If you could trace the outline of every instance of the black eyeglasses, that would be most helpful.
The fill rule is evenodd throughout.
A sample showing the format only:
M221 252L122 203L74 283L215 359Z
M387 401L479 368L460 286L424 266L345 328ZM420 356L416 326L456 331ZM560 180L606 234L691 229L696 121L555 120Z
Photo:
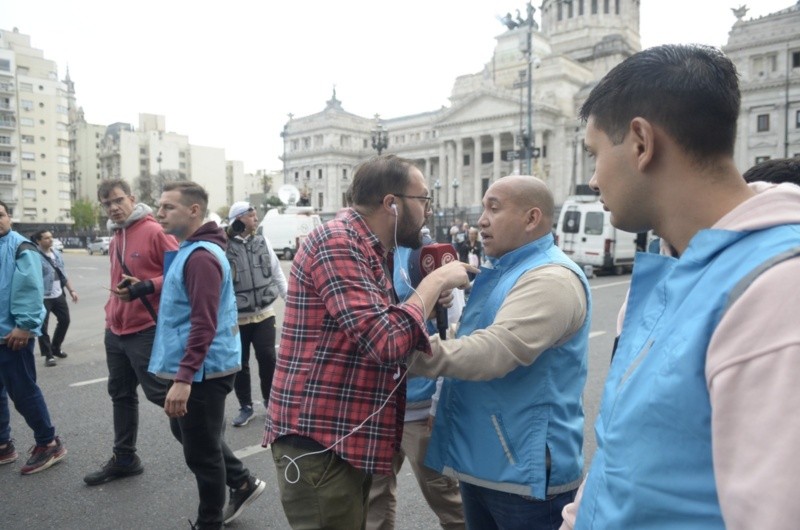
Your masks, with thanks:
M424 201L426 210L431 207L432 197L430 196L417 196L395 193L394 195L398 197L405 198L411 198L419 200Z
M102 201L101 202L102 207L106 210L110 209L113 205L119 206L123 204L128 198L128 196L122 196L110 200Z

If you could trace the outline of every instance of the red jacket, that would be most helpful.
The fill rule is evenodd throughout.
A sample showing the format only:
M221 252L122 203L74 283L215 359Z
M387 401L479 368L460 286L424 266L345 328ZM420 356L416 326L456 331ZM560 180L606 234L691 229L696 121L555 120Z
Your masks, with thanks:
M178 244L173 236L165 234L161 226L150 214L124 228L114 230L114 236L109 246L109 256L111 261L110 278L110 288L114 288L122 279L124 272L118 257L121 256L131 275L139 279L152 281L156 291L146 297L157 314L163 278L163 263L165 251L177 250ZM106 326L115 334L120 335L131 334L155 326L155 322L141 300L122 301L112 294L105 307L106 317Z

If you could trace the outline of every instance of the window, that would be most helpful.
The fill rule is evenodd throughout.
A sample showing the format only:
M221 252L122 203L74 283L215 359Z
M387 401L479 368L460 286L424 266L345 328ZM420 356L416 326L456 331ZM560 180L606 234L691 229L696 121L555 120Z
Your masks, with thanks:
M0 171L0 182L12 182L12 175L10 172L4 171Z
M342 170L342 177L345 181L347 178L347 170L346 168ZM800 119L800 112L798 112L798 119Z
M9 136L0 135L0 144L5 145L11 145L11 137Z
M24 207L23 212L25 216L33 217L37 216L38 212L36 208L25 208Z
M182 169L186 169L186 163L184 162L179 162L179 168Z
M31 118L20 117L20 124L24 126L34 126L34 120Z
M481 163L484 164L492 163L494 160L493 156L493 152L485 152L481 153Z
M11 152L9 151L0 151L0 162L11 162Z
M615 14L620 14L620 0L615 0Z
M69 164L69 156L61 155L59 155L57 159L59 163L64 164Z
M35 137L32 135L21 135L21 143L26 144L34 144L35 142Z
M584 13L584 0L578 0L578 15L583 15Z
M463 165L465 166L469 166L470 164L470 156L469 154L465 154L463 157Z
M294 174L294 180L297 181L299 180L299 171L295 171Z
M36 178L35 171L23 171L22 174L22 178L25 180L35 180Z
M587 212L586 217L584 231L585 235L602 235L603 231L604 214L601 212Z
M563 3L559 1L557 4L557 20L560 21L563 19Z
M323 200L324 196L322 192L319 192L318 195L318 208L321 210L323 207Z
M322 169L318 169L318 179L322 179L323 177L323 171Z
M310 170L306 170L305 178L308 179L310 179L310 172L311 174Z
M762 114L757 116L757 132L764 132L769 131L770 127L770 114Z
M63 114L68 114L68 108L62 105L57 105L56 109L58 113Z
M10 60L6 59L0 59L0 70L5 71L10 71Z
M314 147L321 147L323 144L323 135L319 134L314 136Z
M770 160L770 156L759 156L755 158L755 164L759 164L766 161Z
M69 174L67 173L60 172L58 175L58 180L61 182L68 182L69 180Z
M598 12L598 0L591 0L591 14L597 14Z
M796 112L796 121L795 126L796 128L800 128L800 110L799 110L797 111Z
M37 195L36 190L37 189L31 189L27 188L29 189L23 189L23 196L26 200L27 199L35 200Z
M610 4L610 0L604 0L604 13L606 14L610 13L610 9L609 4Z
M59 138L57 142L58 146L61 147L69 147L69 143L68 140L60 138Z
M19 90L22 92L31 92L33 91L33 87L31 83L19 83Z
M59 199L62 200L69 200L70 198L70 192L68 191L59 191Z
M21 99L20 101L20 105L23 110L27 111L31 111L33 108L33 103L31 100Z
M179 154L179 158L184 159L186 158L186 153L184 151L180 151Z
M363 147L364 149L368 148L368 141L369 140L365 139L363 141Z
M574 15L573 6L573 2L571 1L567 4L568 10L568 18L572 18Z
M797 52L792 52L792 68L800 68L800 51L795 51Z
M35 153L31 152L25 152L23 151L21 155L23 161L24 160L35 160Z
M565 233L569 233L571 234L579 232L581 215L580 211L574 210L570 210L565 213L562 225L562 231Z
M141 155L146 155L146 149L141 147L139 151Z

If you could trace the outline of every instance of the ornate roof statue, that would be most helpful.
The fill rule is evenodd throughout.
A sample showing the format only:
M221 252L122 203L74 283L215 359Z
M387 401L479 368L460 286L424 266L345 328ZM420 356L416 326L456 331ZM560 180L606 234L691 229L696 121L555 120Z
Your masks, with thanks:
M737 18L737 22L741 22L744 17L749 9L744 3L737 8L731 8L732 11L735 17Z

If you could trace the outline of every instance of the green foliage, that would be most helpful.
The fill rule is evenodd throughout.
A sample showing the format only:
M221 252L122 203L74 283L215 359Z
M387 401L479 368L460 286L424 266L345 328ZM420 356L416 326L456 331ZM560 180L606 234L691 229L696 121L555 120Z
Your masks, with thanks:
M283 202L276 196L270 196L266 199L265 203L270 209L273 208L279 208L285 206Z
M96 226L98 214L98 208L96 204L90 201L83 199L78 199L73 202L70 212L71 216L74 221L74 229L79 230L91 229Z

